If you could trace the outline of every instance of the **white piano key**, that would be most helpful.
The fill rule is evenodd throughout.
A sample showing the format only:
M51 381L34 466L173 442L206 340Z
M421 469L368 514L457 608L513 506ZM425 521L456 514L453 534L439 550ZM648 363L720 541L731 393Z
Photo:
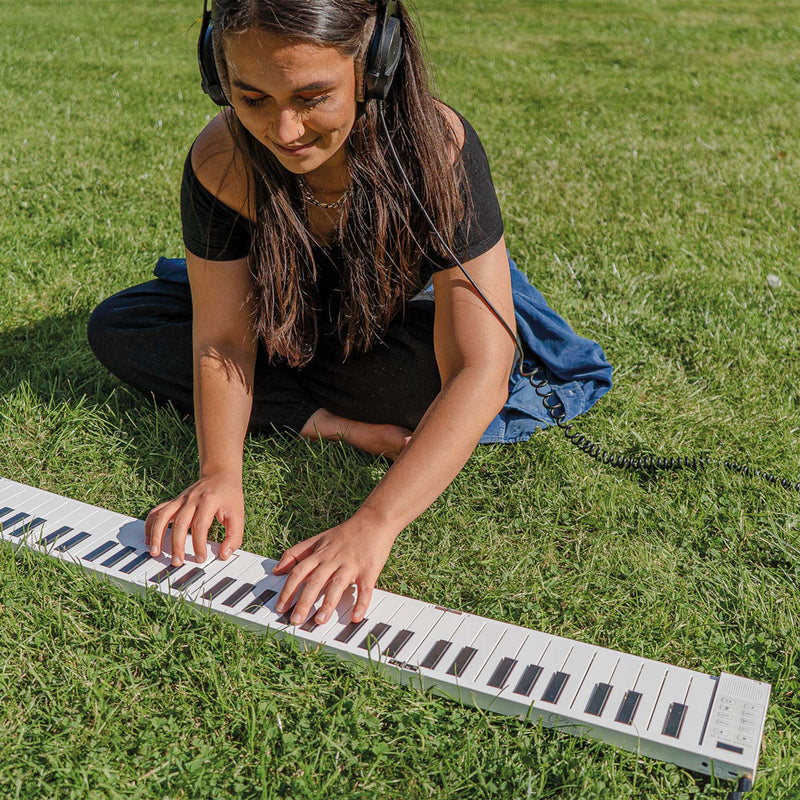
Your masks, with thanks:
M495 691L499 694L504 689L508 690L509 685L516 675L520 673L518 656L521 649L529 637L529 631L517 626L505 625L503 632L494 649L488 656L473 681L475 685L489 691Z
M619 654L604 648L597 648L593 661L578 691L572 699L570 709L573 713L584 714L598 684L608 685L612 687L604 699L603 709L600 714L594 714L589 716L602 716L613 694L613 685L612 677L619 662Z
M716 681L710 676L693 673L689 690L686 699L687 710L680 738L691 746L699 745L716 686Z
M666 665L651 661L643 660L642 666L633 689L641 695L634 717L631 721L630 726L640 737L646 735L658 697L668 669Z
M414 668L431 669L425 665L438 642L446 642L448 646L446 651L438 657L442 660L451 655L453 649L452 638L460 625L465 615L451 610L442 608L442 614L435 624L411 653L404 659L407 666Z
M517 700L526 707L530 705L533 692L539 685L543 673L547 671L542 663L544 657L554 640L562 641L555 637L540 632L530 631L528 636L518 654L517 659L519 663L515 671L513 678L509 683L509 696ZM557 642L556 647L560 647Z
M543 676L543 680L540 684L541 690L540 701L547 704L549 711L562 705L567 709L571 707L571 702L584 678L587 671L595 656L596 648L582 643L573 642L567 657L558 670L551 677Z
M424 636L441 616L443 612L423 602L406 598L402 598L404 602L397 608L385 622L389 626L380 642L379 648L381 656L386 659L402 660L404 652L411 653L417 640L421 640ZM385 616L382 610L381 617Z
M685 713L677 713L677 709L684 709L691 680L691 673L676 667L669 667L666 673L655 703L647 729L649 734L654 736L669 735L665 729L669 719L673 733L678 734L678 728L682 730L683 717ZM670 716L669 712L674 706L674 711ZM676 734L670 737L677 738Z

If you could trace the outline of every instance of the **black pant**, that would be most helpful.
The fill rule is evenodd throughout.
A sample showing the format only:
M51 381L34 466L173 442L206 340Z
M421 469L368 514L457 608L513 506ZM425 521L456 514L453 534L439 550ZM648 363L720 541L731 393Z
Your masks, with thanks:
M427 295L410 300L402 317L392 323L383 340L367 354L344 357L337 335L322 336L315 356L307 366L297 370L284 365L270 365L263 347L259 346L255 370L253 408L250 423L252 429L298 431L318 408L355 420L372 423L389 423L414 429L440 389L440 380L433 349L434 300ZM93 312L88 323L89 342L98 359L121 380L187 413L193 409L192 306L189 286L158 279L121 291L101 303Z

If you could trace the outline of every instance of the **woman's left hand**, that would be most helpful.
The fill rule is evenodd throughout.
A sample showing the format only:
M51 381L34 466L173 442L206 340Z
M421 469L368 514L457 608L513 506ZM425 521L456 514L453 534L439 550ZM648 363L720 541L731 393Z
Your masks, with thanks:
M357 515L337 526L298 543L285 551L273 572L278 575L289 573L275 608L281 614L292 606L292 600L304 583L291 614L291 624L298 625L304 622L316 601L324 592L324 601L314 617L316 624L322 624L329 619L347 588L355 583L357 587L357 599L351 617L352 622L360 622L369 605L377 579L387 559L397 532L388 532L381 524L370 524L363 508Z

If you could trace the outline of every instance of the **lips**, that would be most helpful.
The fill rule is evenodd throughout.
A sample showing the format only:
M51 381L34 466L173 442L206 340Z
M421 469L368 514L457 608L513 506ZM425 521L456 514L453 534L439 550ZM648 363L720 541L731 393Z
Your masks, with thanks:
M308 143L290 147L283 146L273 142L273 144L278 151L287 155L294 156L300 155L306 153L312 148L316 141L316 139Z

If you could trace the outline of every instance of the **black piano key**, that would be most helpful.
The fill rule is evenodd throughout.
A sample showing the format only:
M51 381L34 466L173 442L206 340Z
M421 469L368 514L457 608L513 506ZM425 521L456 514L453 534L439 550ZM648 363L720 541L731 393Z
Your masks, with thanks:
M149 579L152 583L160 584L170 576L182 566L175 566L170 564Z
M315 622L313 615L301 626L301 630L308 632L312 632L318 627L318 623Z
M404 629L397 633L384 651L384 655L388 657L395 657L413 636L415 632L405 629Z
M40 539L40 545L48 545L56 541L57 539L66 534L72 532L72 528L68 526L61 526L61 527L45 536Z
M543 669L540 665L528 665L523 673L514 690L514 693L526 696L530 695Z
M588 701L584 713L595 716L601 716L605 707L608 698L613 687L609 684L600 682L596 684Z
M366 624L367 620L366 617L357 623L351 622L335 637L335 641L345 643L349 642L362 627Z
M202 599L211 601L217 597L234 582L234 579L230 577L224 577L202 595Z
M115 565L130 554L136 552L136 548L132 546L126 546L116 553L112 555L101 564L101 566L109 567Z
M113 548L118 544L118 540L112 540L104 543L83 557L83 559L89 562L93 562Z
M264 589L247 607L243 608L245 613L254 614L260 609L264 607L270 600L276 596L277 592L271 589Z
M542 701L555 704L559 699L563 690L570 676L570 674L558 671L552 676L542 696Z
M461 650L448 669L446 674L457 676L462 675L477 652L478 651L474 648L465 645Z
M446 640L438 640L433 646L419 666L430 669L434 669L450 647L452 643Z
M146 551L141 553L121 568L121 573L126 574L130 574L136 570L140 566L152 558L149 552Z
M232 608L240 602L244 596L254 589L254 584L250 583L244 583L237 588L223 603L224 606Z
M1 518L10 512L14 510L13 508L7 506L0 509L0 518Z
M40 517L36 517L29 522L23 524L13 535L18 536L25 534L45 524L46 520Z
M291 625L291 616L293 611L296 604L294 604L277 619L277 624L284 625Z
M359 647L362 649L368 650L381 639L391 626L386 623L376 623L360 644Z
M499 689L503 688L511 672L517 663L515 659L508 657L504 657L498 664L488 682L488 686Z
M205 575L205 571L200 567L194 567L178 579L172 586L173 589L180 591L184 591L187 589L204 575Z
M26 512L21 512L0 523L0 528L5 531L11 528L23 520L30 516Z
M624 696L617 714L615 720L623 724L631 724L638 708L639 703L642 696L639 692L628 690Z
M68 540L57 546L57 550L60 552L64 552L68 551L78 544L90 537L90 534L86 532L80 532L80 533L72 537Z
M662 734L673 738L678 738L680 733L685 714L688 707L680 703L674 702L670 704L663 728Z

